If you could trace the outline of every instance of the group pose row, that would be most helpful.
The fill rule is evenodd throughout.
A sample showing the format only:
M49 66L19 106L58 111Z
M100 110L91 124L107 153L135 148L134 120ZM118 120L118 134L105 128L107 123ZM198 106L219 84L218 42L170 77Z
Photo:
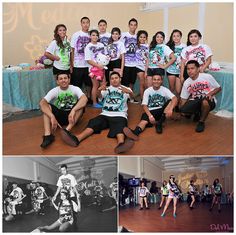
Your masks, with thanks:
M220 86L210 74L203 73L211 62L212 51L208 46L200 44L201 34L197 29L189 31L187 47L181 41L182 33L178 30L174 30L167 45L164 44L165 34L159 30L154 36L149 46L147 42L148 33L142 29L135 35L138 24L137 19L131 19L128 25L130 30L122 35L118 27L113 28L110 35L106 31L107 22L101 19L98 24L100 31L94 30L89 31L90 21L85 16L81 20L81 30L73 34L70 44L66 35L66 29L65 25L59 25L55 28L54 35L55 40L48 47L45 55L54 61L53 68L58 86L50 91L40 102L40 107L44 114L44 122L45 132L41 146L45 148L54 141L53 131L58 127L67 126L61 131L63 140L70 145L78 146L81 141L94 133L99 133L102 129L111 128L108 137L117 138L117 145L115 149L115 153L125 152L133 146L133 141L138 139L138 135L148 126L155 125L157 133L162 133L162 124L166 117L170 117L176 106L181 108L181 112L188 116L194 114L194 120L198 122L196 129L197 133L204 131L206 118L209 112L215 108L216 102L215 95L221 90ZM133 86L137 77L139 78L141 99L144 112L135 130L127 129L127 101L134 102ZM76 136L69 132L81 116L91 96L94 108L102 108L102 114L88 122L87 128L83 132ZM108 72L104 72L101 54L109 57ZM170 90L162 85L166 68L169 79ZM107 84L105 77L109 78L109 84ZM103 73L98 73L99 68ZM83 86L87 87L86 91Z
M174 175L170 175L169 180L168 182L164 180L161 189L162 195L161 202L158 209L160 210L164 204L165 202L165 204L161 217L164 217L171 201L173 200L173 215L176 219L177 214L176 209L177 204L179 197L180 199L181 191L179 187L175 181L175 177ZM221 196L223 192L222 187L220 183L218 178L214 180L211 190L213 193L213 198L211 206L208 211L212 211L214 205L218 205L218 210L219 214L221 211ZM140 186L138 190L140 201L140 210L144 209L144 204L146 209L149 209L148 204L147 197L150 193L148 189L145 185L145 181L142 181ZM196 187L193 180L191 180L189 186L188 193L191 197L191 201L188 207L192 210L194 208L193 206L195 202L195 199L197 191Z

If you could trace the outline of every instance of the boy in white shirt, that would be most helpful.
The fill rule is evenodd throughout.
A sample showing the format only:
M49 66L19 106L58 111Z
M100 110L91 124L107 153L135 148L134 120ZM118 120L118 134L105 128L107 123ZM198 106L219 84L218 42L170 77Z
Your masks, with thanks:
M186 63L188 76L190 77L184 82L182 89L180 97L181 98L180 103L180 112L186 114L195 114L194 121L198 121L195 131L198 132L203 132L205 128L205 121L210 111L214 109L216 105L216 100L215 95L222 90L220 86L213 77L209 74L204 73L200 73L200 65L196 60L191 60Z
M70 78L68 74L57 74L56 78L58 86L49 91L45 97L40 101L40 107L43 113L44 128L44 132L43 141L40 147L45 148L51 144L55 139L53 133L56 129L58 125L62 126L66 125L66 130L71 130L77 122L82 115L87 102L87 98L80 88L72 85L70 85Z
M74 147L78 146L80 142L95 133L98 134L103 130L109 128L108 138L117 138L117 145L114 150L116 154L125 152L129 150L134 144L133 140L126 138L123 132L124 127L127 126L127 115L128 107L127 103L129 98L133 96L133 93L131 89L127 87L121 85L121 78L119 72L112 72L110 75L110 82L111 86L107 87L103 84L98 90L98 97L103 99L102 113L89 121L86 129L81 133L76 136L70 132L66 130L62 131L61 135L64 142Z
M162 82L162 77L158 76L153 76L152 81L152 86L145 90L144 93L142 104L144 111L141 117L141 120L134 130L128 129L130 128L125 127L123 131L126 136L134 140L138 140L138 136L143 132L146 127L151 127L155 124L156 131L158 134L162 134L162 123L165 121L166 117L171 117L173 113L173 110L177 104L177 99L175 95L167 88L161 85L163 81Z

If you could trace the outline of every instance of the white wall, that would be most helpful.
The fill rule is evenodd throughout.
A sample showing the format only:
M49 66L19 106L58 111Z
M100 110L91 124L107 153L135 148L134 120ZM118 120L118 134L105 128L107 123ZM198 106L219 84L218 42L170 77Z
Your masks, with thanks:
M126 157L119 157L118 163L119 169L119 173L124 173L136 176L137 177L141 176L140 175L140 169L139 171L140 163L140 157L134 157L136 156L130 157L124 156Z
M48 160L40 157L14 157L6 156L2 158L3 160L3 175L8 176L29 180L38 180L38 181L54 185L56 184L58 176L58 171L56 166L51 162L47 161Z

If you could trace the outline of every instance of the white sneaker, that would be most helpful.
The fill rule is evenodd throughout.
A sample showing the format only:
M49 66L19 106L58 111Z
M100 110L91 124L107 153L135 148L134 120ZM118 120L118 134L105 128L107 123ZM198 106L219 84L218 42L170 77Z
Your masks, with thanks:
M130 98L130 103L138 104L140 102L135 99L133 97L131 100Z

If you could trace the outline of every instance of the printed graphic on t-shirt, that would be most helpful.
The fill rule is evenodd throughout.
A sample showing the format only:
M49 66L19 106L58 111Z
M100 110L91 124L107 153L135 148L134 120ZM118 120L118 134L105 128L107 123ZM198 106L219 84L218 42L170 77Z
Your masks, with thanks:
M174 74L180 74L181 58L181 53L183 49L183 47L175 47L174 56L175 54L176 59L174 63L168 67L167 72Z
M218 184L214 187L214 192L218 194L221 193L221 186L222 185Z
M124 93L122 92L116 91L118 90L110 91L108 88L108 93L104 99L104 102L102 110L105 111L120 112L124 112L124 108L125 100Z
M135 60L135 56L136 46L137 40L134 38L132 38L124 37L124 44L126 49L125 60L127 62L134 62Z
M70 55L69 57L70 51L71 49L70 44L69 42L65 42L64 44L64 48L60 48L59 50L59 54L60 60L63 65L68 66L69 63L70 65Z
M117 58L118 46L117 44L110 44L107 46L107 49L108 55L112 58L110 59Z
M74 106L77 102L77 98L71 91L68 91L64 92L59 93L59 95L58 96L54 103L57 108L65 111L70 111Z
M168 195L168 190L167 186L165 186L161 188L163 193L163 195Z
M71 205L69 201L65 201L67 202L62 202L60 206L59 207L59 213L60 217L59 217L62 223L69 221L73 218L73 208L72 203Z
M85 36L79 36L76 43L76 53L77 51L76 55L77 55L79 60L84 60L84 50L87 44L89 43L90 39L89 37Z
M148 49L146 46L140 45L139 49L137 46L136 55L136 59L138 64L142 64L141 63L145 65L147 57Z
M141 195L145 196L146 194L146 189L144 188L140 188L140 195Z
M44 197L44 190L43 192L42 187L37 187L39 188L36 188L35 192L35 196L39 199L43 199Z
M61 180L62 188L67 190L69 192L71 189L71 179L69 178L61 178Z
M109 37L101 37L99 41L100 42L105 46L107 46L108 45Z
M18 190L16 189L14 189L12 193L13 199L18 199L20 196L20 194Z
M89 47L90 52L92 52L93 58L93 59L91 60L96 61L96 58L99 53L105 54L104 53L104 47L100 47L93 46Z
M194 99L197 98L205 97L208 92L209 94L210 90L210 86L208 82L206 81L200 81L202 82L197 82L193 84L188 86L187 89L190 94L190 98Z
M180 193L178 188L176 184L170 184L170 190L176 195L178 195Z
M206 52L204 48L202 46L198 46L200 47L195 48L190 51L186 51L186 57L187 61L192 60L194 60L199 61L197 62L201 65L205 63Z
M166 102L166 98L165 97L160 95L161 94L152 94L154 95L149 95L148 100L148 108L154 108L154 107L158 108L162 108Z
M96 186L98 185L98 181L94 179L86 179L80 182L78 182L77 189L79 193L84 192L86 189L86 195L89 196L87 195L92 195Z
M115 192L118 191L118 183L117 182L113 182L110 186L110 188L113 189L111 190Z

